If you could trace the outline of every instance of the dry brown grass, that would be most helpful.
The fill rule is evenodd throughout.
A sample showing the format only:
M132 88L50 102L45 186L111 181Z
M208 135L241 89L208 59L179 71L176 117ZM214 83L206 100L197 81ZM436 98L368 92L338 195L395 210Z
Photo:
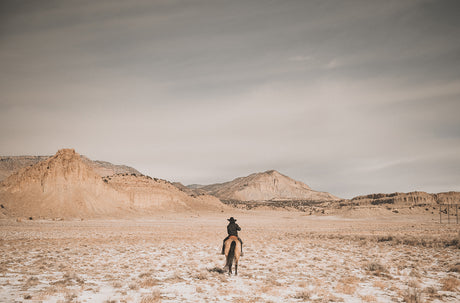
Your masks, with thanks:
M39 284L39 279L36 277L30 277L30 279L29 277L23 286L23 290L27 290L31 287L35 286Z
M435 296L437 294L437 290L433 287L429 286L431 287L426 287L423 291L423 293L425 293L431 296Z
M386 267L379 262L373 261L368 263L364 265L365 270L372 274L376 276L380 276L384 275L389 272L388 271Z
M459 290L460 286L460 280L454 277L449 277L441 280L442 288L443 291L451 291L453 292Z
M140 278L151 277L152 273L148 272L144 272L140 274L139 275L138 277Z
M150 294L142 297L140 303L154 303L161 302L161 295L160 291L156 290Z
M356 291L360 280L356 277L352 276L348 276L350 277L343 278L339 280L337 285L335 289L336 292L345 294L350 295L354 294Z
M149 288L158 285L158 280L154 278L150 277L148 277L143 279L138 283L139 287L144 288Z
M377 298L375 296L371 295L363 295L362 297L361 295L361 300L365 302L377 302Z
M130 283L129 283L128 287L130 288L128 289L134 290L138 290L140 286L139 285L138 283L132 282Z
M306 301L310 300L310 299L312 295L313 294L309 291L304 291L306 290L302 291L301 291L295 294L294 298L299 300Z
M200 280L205 280L209 279L209 273L205 271L201 271L193 276L195 277L193 278Z
M422 292L420 289L416 288L412 288L410 287L404 292L402 297L404 302L409 303L419 303L423 302L422 297Z
M374 281L373 284L374 287L377 288L382 289L380 290L384 290L388 287L387 286L386 282L378 280L379 281Z
M455 265L450 266L449 271L449 272L453 272L460 273L460 263L456 263Z

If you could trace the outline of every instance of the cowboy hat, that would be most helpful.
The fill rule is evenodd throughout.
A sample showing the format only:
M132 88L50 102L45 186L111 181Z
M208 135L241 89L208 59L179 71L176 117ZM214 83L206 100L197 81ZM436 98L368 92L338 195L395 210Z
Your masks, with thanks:
M231 222L236 222L237 220L232 217L228 219L227 220Z

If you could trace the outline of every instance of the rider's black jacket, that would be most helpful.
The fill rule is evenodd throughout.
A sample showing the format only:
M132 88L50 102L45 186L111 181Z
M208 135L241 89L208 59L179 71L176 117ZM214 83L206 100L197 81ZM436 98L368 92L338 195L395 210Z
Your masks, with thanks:
M241 229L238 224L237 224L233 222L229 223L227 227L227 231L229 236L238 236L238 231L242 230Z

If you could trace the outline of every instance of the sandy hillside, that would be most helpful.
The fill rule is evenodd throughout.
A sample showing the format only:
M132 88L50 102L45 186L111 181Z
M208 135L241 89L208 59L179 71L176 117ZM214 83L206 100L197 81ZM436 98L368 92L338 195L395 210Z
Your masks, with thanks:
M319 192L311 189L308 185L285 176L274 170L252 174L246 177L241 177L229 182L204 186L198 188L206 191L222 200L258 201L277 200L312 200L319 201L338 200L340 199L326 192Z
M54 156L30 166L23 168L0 183L0 200L2 205L1 212L4 216L14 217L57 218L128 217L145 215L163 211L182 211L186 210L201 211L218 211L225 207L218 199L206 195L190 196L166 181L135 174L121 174L102 178L90 163L72 149L62 149Z
M191 213L203 211L220 211L229 208L222 204L220 200L215 197L208 195L195 195L185 191L181 190L175 185L165 180L143 176L124 174L120 174L102 178L103 181L123 195L127 195L127 204L130 208L145 214L149 214L157 212L177 212L188 211Z

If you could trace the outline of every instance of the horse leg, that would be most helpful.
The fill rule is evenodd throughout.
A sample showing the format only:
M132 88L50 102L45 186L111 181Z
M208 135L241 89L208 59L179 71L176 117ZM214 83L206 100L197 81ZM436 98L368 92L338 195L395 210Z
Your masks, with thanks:
M233 256L229 255L228 257L229 259L228 263L229 273L227 274L231 275L232 274Z
M238 273L238 264L236 261L235 266L235 275L239 274Z
M227 264L229 268L229 275L232 274L232 268L233 262L235 258L235 250L236 242L234 241L232 241L230 245L229 250L227 256Z

